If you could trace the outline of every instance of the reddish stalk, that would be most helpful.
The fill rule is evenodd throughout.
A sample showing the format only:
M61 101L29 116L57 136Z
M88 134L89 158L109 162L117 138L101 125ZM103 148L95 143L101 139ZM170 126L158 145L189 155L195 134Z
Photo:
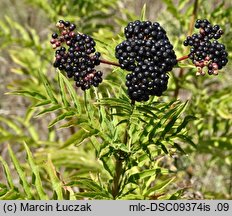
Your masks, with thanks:
M101 63L115 66L120 67L120 64L115 62L108 61L103 59L100 60ZM178 62L189 58L189 56L187 55L185 56L183 56L177 59Z
M120 64L118 63L107 61L108 60L101 59L100 61L101 63L115 66L120 67Z
M187 55L185 56L183 56L177 59L178 62L189 58L189 56Z

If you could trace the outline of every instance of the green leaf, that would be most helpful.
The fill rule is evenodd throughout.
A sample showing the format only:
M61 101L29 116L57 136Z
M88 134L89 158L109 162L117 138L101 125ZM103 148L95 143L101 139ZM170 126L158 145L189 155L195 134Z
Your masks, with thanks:
M12 91L5 94L9 94L16 95L24 96L32 98L39 100L45 101L44 100L48 101L47 100L46 96L43 95L37 92L32 91L28 90L29 91L25 90L15 90L17 91Z
M140 20L145 21L146 19L146 7L147 9L146 2L143 6L143 7L141 11Z
M169 11L177 20L181 20L181 17L179 11L178 11L176 6L175 6L173 1L171 0L164 0L164 2L167 6L167 11Z
M14 130L14 132L18 135L23 134L23 132L22 128L17 125L14 121L8 118L3 117L5 116L0 116L0 121L3 122L9 127Z
M21 23L12 20L9 16L5 16L5 18L7 22L11 27L13 29L19 30L18 31L23 39L23 40L28 41L32 40L31 39L29 36L29 35L25 28L21 25L19 24Z
M141 112L146 114L150 114L151 116L152 117L156 119L159 117L152 111L152 107L150 106L137 106L136 109Z
M165 154L168 154L169 152L165 145L164 144L159 142L159 146L160 145L162 150L163 150Z
M76 109L77 107L78 112L81 113L81 109L82 110L80 102L77 96L77 94L74 89L72 85L71 85L69 80L60 72L59 73L59 79L63 81L65 84L69 93L71 98L72 98L73 103L75 107Z
M73 111L70 111L63 113L59 115L50 123L49 124L48 126L49 128L53 126L60 121L64 120L64 119L73 117L77 114Z
M78 186L78 187L88 191L88 192L92 192L88 194L92 194L93 196L97 194L101 196L108 197L106 198L111 198L112 200L112 196L107 192L109 191L107 191L94 181L91 179L86 178L82 178L72 181L66 185L73 186Z
M174 136L180 132L181 132L182 129L186 127L186 126L189 122L198 119L194 116L189 115L185 117L183 123L182 121L181 126L180 124L176 130L176 132L171 135Z
M180 200L182 195L184 191L184 189L181 189L177 191L169 197L169 200Z
M43 189L42 181L41 180L39 170L39 166L36 165L33 158L32 154L30 150L26 144L27 143L24 143L24 147L27 153L27 155L28 159L27 159L32 171L34 176L35 176L35 186L39 196L41 200L48 200L48 198Z
M70 106L70 104L69 104L65 89L64 81L61 77L61 73L58 73L58 80L60 89L60 93L63 105L66 107Z
M28 199L32 199L33 197L31 190L31 186L28 183L28 182L25 171L24 171L20 165L20 163L16 157L9 144L8 146L8 150L10 157L17 172L21 181L21 183L26 194Z
M161 183L157 184L153 187L147 190L144 195L146 197L152 195L152 193L154 193L159 192L165 189L176 177L172 177L167 179L162 181Z
M187 101L182 105L177 107L179 108L173 110L176 112L172 112L172 116L171 114L169 118L170 119L168 123L165 127L161 135L159 136L163 138L165 137L165 136L171 129L177 120L180 114L183 112L187 105L188 101Z
M12 142L16 143L14 142L19 142L26 141L26 140L30 141L31 139L30 137L26 136L15 135L11 134L12 135L0 136L0 143L4 142L5 141Z
M187 153L182 149L184 148L180 148L182 147L178 144L176 143L175 142L173 146L182 153L185 154Z
M58 201L59 200L63 200L63 193L62 191L63 185L62 181L58 178L56 170L51 160L50 159L46 162L45 167L45 168L48 174L52 184L52 187L55 192L57 196Z
M120 121L119 121L116 126L120 126L118 125L125 123L127 124L129 120L130 119L124 119Z
M8 190L3 196L0 196L0 200L15 200L19 198L20 196L19 192L18 191L14 189L12 189Z
M39 140L39 136L38 131L30 122L30 120L32 116L33 115L35 110L33 109L28 109L25 118L22 118L18 116L16 117L17 121L21 123L23 125L20 127L25 128L27 128L27 130L29 133L31 137L34 141L38 141ZM23 133L25 133L24 131Z
M13 179L11 173L11 172L8 165L7 164L5 160L3 160L3 159L0 155L0 160L3 166L5 175L6 175L7 181L10 188L12 189L16 188L14 186Z
M44 114L51 113L49 112L54 112L62 108L58 103L57 105L53 105L48 108L46 108L38 113L37 115L36 113L36 117L38 117Z
M187 136L188 135L177 134L176 137L177 137L184 141L188 143L196 149L197 147L197 145L193 142L191 137Z
M109 157L100 157L100 159L102 162L105 169L110 175L112 178L114 175L114 168L113 164L111 160L109 160Z
M105 194L104 192L79 192L81 193L76 193L74 194L78 197L76 198L90 198L94 200L108 200L108 199L112 200L112 197L108 195L110 194Z
M78 130L78 131L65 141L61 148L64 148L70 145L77 145L79 144L87 138L92 136L93 135L99 134L98 133L99 131L98 130L89 128L88 130L86 129L81 128L81 129Z
M131 112L132 108L129 102L124 99L116 98L104 98L102 99L101 99L99 104L108 106L114 108L120 108L125 110L129 113Z
M136 180L137 181L154 175L161 174L166 174L168 173L168 169L155 168L155 169L146 170L138 173L135 173L129 176L128 182L135 183L137 184Z
M79 115L77 119L72 119L70 120L66 123L60 126L59 128L67 128L75 126L75 127L80 124L83 123L87 123L88 121L88 120L87 116L81 115L80 117Z
M178 7L179 11L183 9L189 2L189 0L180 0L179 3Z
M53 102L50 100L45 100L43 101L38 103L34 106L37 107L47 105Z
M11 134L7 128L4 128L0 126L0 133L4 136L10 136Z
M45 87L47 94L52 102L56 104L58 103L58 102L53 93L53 91L49 83L44 74L40 71L38 72L39 74L39 76L42 81L44 87Z
M3 195L9 190L7 186L1 183L0 184L0 197Z

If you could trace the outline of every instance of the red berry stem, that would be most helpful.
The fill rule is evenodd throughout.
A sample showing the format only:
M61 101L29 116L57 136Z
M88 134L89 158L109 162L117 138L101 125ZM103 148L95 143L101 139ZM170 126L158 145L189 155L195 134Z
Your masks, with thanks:
M115 66L120 67L120 64L115 62L111 62L103 59L100 59L100 61L101 63Z
M109 60L100 59L100 61L101 63L115 66L120 67L120 64L115 62L107 61ZM185 56L183 56L177 59L178 62L189 58L189 56L187 55Z
M185 56L183 56L177 59L178 62L189 58L189 56L187 55Z

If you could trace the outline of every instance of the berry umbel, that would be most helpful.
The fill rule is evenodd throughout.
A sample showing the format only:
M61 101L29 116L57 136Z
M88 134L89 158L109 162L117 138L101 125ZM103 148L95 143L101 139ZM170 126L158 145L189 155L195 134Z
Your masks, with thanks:
M217 40L222 36L223 32L219 25L212 26L209 21L205 19L203 20L198 19L195 23L195 28L200 29L198 34L195 33L191 36L187 37L183 44L186 46L191 46L190 53L188 56L192 61L195 66L197 67L197 71L196 75L205 75L205 71L203 69L205 66L208 70L208 75L218 75L218 70L222 69L226 65L228 61L227 57L228 53L226 52L224 44L220 43Z
M167 88L168 81L169 77L167 72L172 70L172 69L177 63L176 56L173 47L168 38L164 29L163 29L158 22L142 21L137 20L129 23L124 30L124 34L126 38L123 42L116 46L115 51L115 55L119 62L121 68L131 72L126 77L126 85L128 89L128 94L131 100L138 101L147 101L150 95L161 96L162 94Z
M223 44L218 42L223 32L219 25L211 25L207 19L202 20L198 19L195 24L195 28L199 29L199 34L195 33L190 36L183 42L185 46L191 46L190 53L177 59L173 46L170 42L165 30L158 22L144 21L137 20L129 23L124 29L124 34L126 39L115 47L115 55L118 60L118 63L108 61L100 58L101 54L95 50L95 42L91 36L81 33L75 32L76 26L68 21L60 20L56 25L60 32L52 34L51 43L55 50L55 56L54 67L66 72L69 78L74 78L77 87L81 87L82 90L89 89L92 85L96 87L102 82L102 72L94 68L101 63L120 67L129 72L126 76L126 85L128 94L132 102L139 101L147 101L151 95L156 96L161 96L163 92L167 90L167 87L169 78L168 74L178 62L190 58L197 69L196 75L205 75L204 68L207 68L209 75L217 75L219 70L223 68L228 63L228 54Z
M76 83L76 86L81 88L83 90L89 89L92 85L96 87L102 82L102 72L95 69L95 65L96 66L100 64L100 53L95 51L95 42L92 37L82 33L74 32L76 28L75 24L73 24L68 21L61 20L55 25L59 29L59 33L53 33L50 42L55 50L56 48L55 55L55 60L53 64L54 67L66 72L68 77L71 78L73 77Z

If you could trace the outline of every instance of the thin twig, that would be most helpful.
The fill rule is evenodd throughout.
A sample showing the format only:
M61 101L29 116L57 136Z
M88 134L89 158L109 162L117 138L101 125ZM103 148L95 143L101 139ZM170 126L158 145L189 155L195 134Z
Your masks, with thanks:
M120 64L115 62L111 62L103 59L100 60L101 63L115 66L120 67Z
M177 59L178 62L189 58L189 56L187 55L185 56L183 56Z

